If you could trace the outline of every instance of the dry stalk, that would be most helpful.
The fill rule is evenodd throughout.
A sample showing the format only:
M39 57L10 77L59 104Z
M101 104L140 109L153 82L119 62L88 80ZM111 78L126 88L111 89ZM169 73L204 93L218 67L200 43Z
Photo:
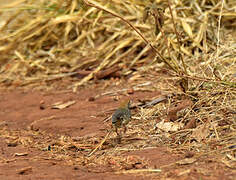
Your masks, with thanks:
M109 136L112 131L111 129L106 135L105 137L97 147L96 145L96 147L93 151L88 154L88 157L92 156L98 149L102 147L102 146Z
M120 18L123 22L127 23L139 36L145 41L145 43L149 45L156 54L158 54L158 55L164 63L166 63L170 68L176 72L178 71L170 64L168 60L165 59L153 45L145 38L139 30L135 27L127 20L119 15L118 15L115 13L100 6L98 6L89 2L86 0L84 0L85 4L87 4L89 6L94 7L98 9L108 13L112 15L113 16Z
M176 36L178 44L179 52L179 56L182 62L184 69L184 73L187 75L186 63L185 65L181 52L181 47L180 49L181 46L180 39L179 35L177 31L175 22L172 11L170 3L170 1L168 0L168 5L170 12L172 20L172 21L174 28L174 29Z

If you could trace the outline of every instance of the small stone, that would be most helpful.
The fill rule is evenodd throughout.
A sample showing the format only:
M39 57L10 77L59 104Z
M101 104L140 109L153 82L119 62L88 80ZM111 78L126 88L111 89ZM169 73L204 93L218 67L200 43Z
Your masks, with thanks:
M89 96L88 101L95 101L95 97L90 97Z
M45 107L45 102L46 101L42 100L41 99L39 107L42 111L43 110L47 107Z

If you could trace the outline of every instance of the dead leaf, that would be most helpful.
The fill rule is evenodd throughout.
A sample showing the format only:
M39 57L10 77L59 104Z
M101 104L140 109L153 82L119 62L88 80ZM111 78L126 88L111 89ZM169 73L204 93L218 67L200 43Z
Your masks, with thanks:
M171 121L176 121L178 118L178 112L183 110L189 107L191 107L192 103L192 101L190 100L186 100L188 99L184 100L176 106L171 107L169 110L168 114L167 119ZM185 88L186 87L185 85L187 84L184 84Z
M192 134L192 138L196 139L199 143L200 142L204 139L209 135L210 131L209 129L210 125L209 123L206 123L198 127L194 130Z
M60 101L61 102L58 102L52 105L52 109L63 109L68 107L76 103L76 101L69 101L65 103L64 103Z
M105 70L102 70L96 73L95 72L94 78L97 79L103 79L109 77L119 77L122 75L118 72L122 69L118 66L114 66Z
M197 119L193 118L185 125L184 129L191 129L196 128L196 120Z
M158 123L157 122L156 127L166 132L173 132L177 131L182 128L184 124L183 123L173 122L166 122L162 121Z

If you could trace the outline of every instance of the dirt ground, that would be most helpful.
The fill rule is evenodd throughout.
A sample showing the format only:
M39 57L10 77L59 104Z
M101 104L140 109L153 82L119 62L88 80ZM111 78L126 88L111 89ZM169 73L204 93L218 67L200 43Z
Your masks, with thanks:
M126 147L124 151L120 151L111 161L109 154L107 156L102 154L106 148L114 149L118 148L109 144L110 140L104 144L105 147L94 154L90 159L86 159L86 155L96 146L104 136L111 123L110 120L106 121L118 105L120 100L130 98L134 102L144 99L149 99L160 94L160 92L147 92L135 91L128 94L123 93L114 98L114 96L104 95L97 98L93 98L98 94L104 93L104 89L100 88L100 84L83 88L79 88L76 94L69 90L56 89L50 90L35 90L14 88L1 90L0 103L0 179L4 180L17 179L93 179L201 179L236 179L236 171L228 168L222 163L214 160L214 156L208 156L196 158L195 162L178 164L177 162L187 158L192 159L191 152L176 152L162 144L153 147L133 150L129 148L129 143L140 140L140 138L122 141L118 146L121 148ZM72 103L65 108L59 109L52 108L53 104L63 101L63 103L70 102ZM141 172L131 170L146 169L161 169L161 172ZM101 163L97 163L99 158L101 158ZM95 145L92 148L92 140ZM126 160L119 160L120 157ZM126 174L122 170L127 170ZM131 122L128 128L132 126ZM126 163L132 161L135 163ZM137 113L136 109L133 114ZM128 139L131 137L124 137Z

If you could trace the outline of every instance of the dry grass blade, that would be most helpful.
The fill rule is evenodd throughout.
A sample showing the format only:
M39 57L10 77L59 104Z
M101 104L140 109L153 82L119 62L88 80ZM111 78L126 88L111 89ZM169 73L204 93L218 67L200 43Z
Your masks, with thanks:
M88 154L88 158L89 157L95 153L99 148L101 148L104 143L107 139L111 133L113 131L110 131L106 134L105 138L101 141L102 142L98 144L100 145L96 146L96 147L93 151Z
M121 173L126 174L133 173L131 174L136 173L160 173L161 171L161 169L138 169L134 170L129 170L118 172L116 172L116 174L120 174Z

